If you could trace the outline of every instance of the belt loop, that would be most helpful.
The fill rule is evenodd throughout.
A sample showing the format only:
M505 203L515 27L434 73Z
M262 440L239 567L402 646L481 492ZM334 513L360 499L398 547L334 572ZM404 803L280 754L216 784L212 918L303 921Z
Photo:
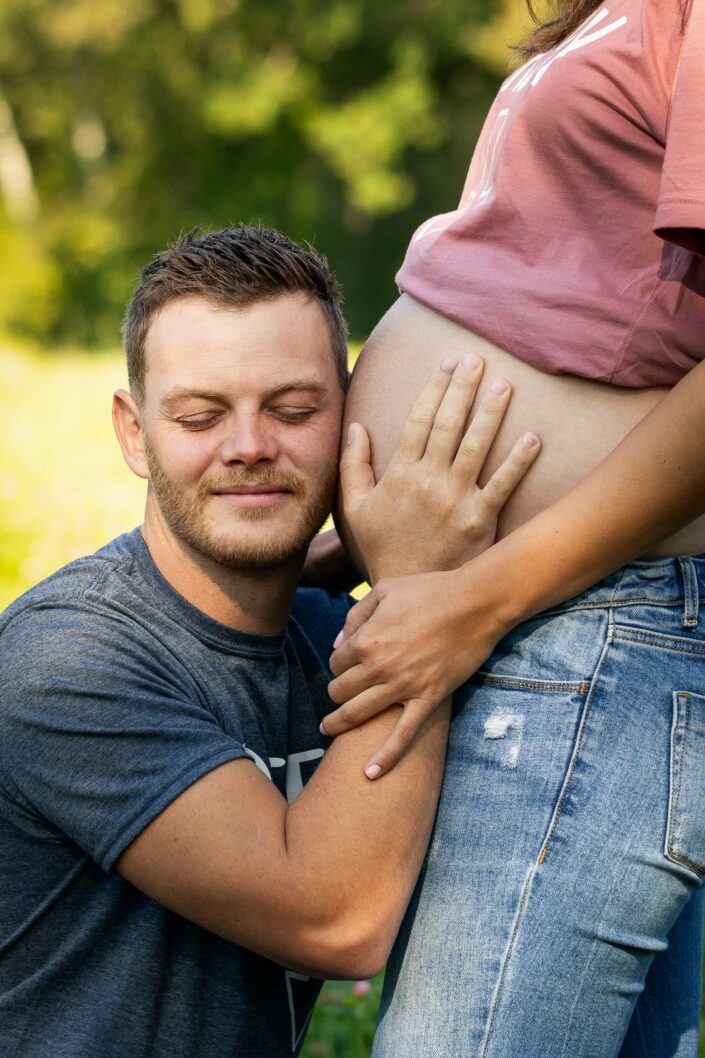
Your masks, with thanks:
M694 561L688 556L677 556L683 581L684 593L684 608L681 622L683 627L690 628L697 626L699 613L699 589Z

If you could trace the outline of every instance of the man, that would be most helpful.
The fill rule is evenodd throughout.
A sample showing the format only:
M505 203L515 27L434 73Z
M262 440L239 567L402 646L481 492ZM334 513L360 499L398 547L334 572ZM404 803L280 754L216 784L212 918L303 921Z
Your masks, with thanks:
M404 762L383 782L369 783L361 764L397 719L396 709L336 741L306 786L326 747L318 726L328 708L326 660L351 604L346 597L296 589L308 544L329 512L334 492L346 371L345 327L327 264L276 233L242 227L181 240L146 267L127 311L124 332L131 391L114 395L114 423L127 465L149 482L144 525L51 576L7 609L0 631L0 827L4 851L1 879L0 1032L5 1053L21 1058L278 1056L298 1052L322 976L365 977L383 966L416 877L431 826L441 777L448 714L429 722ZM423 568L434 547L402 512L395 489L413 497L416 482L429 479L420 457L432 446L435 413L441 426L434 446L451 469L473 393L472 374L447 363L426 388L397 473L374 489L363 430L355 432L345 456L348 500L370 545L364 555L373 576L400 572L400 537L407 569ZM434 508L443 518L443 475L439 475ZM515 485L529 464L514 467Z

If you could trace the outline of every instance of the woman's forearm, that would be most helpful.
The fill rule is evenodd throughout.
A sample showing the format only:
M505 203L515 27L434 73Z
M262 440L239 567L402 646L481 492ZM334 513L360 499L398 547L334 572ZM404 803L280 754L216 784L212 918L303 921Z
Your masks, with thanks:
M498 604L508 627L576 594L634 558L705 511L705 362L689 373L578 486L467 565L461 571L474 593L486 576L489 591L499 595Z

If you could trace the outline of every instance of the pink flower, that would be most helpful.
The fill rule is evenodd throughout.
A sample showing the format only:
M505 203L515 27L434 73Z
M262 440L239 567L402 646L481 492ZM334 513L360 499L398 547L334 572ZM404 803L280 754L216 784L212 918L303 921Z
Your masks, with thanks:
M360 997L365 995L370 991L371 987L369 980L361 980L354 983L351 991L353 996Z

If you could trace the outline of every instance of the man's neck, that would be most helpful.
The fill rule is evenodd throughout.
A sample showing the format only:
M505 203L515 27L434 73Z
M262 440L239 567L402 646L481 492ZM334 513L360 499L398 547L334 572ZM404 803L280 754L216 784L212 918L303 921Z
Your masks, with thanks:
M152 558L160 573L174 589L190 603L208 616L229 627L253 634L277 634L283 631L287 623L301 572L304 555L276 569L250 572L232 569L205 557L174 536L158 511L148 503L141 532Z

